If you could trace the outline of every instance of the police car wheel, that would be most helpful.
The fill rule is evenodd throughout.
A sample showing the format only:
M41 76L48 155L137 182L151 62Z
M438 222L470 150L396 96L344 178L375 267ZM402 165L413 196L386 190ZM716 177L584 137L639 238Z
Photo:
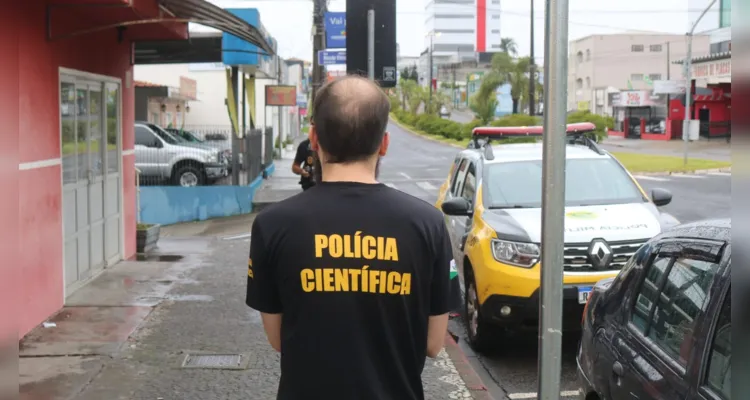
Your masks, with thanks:
M480 308L476 286L475 279L471 270L467 268L467 272L465 282L465 310L464 314L466 326L468 334L468 341L473 350L480 352L485 352L491 350L494 344L492 341L500 339L492 333L497 330L483 321Z

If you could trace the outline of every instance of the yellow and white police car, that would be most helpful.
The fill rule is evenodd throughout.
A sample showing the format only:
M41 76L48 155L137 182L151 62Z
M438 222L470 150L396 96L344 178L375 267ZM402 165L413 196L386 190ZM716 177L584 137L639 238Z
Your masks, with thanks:
M540 270L545 266L541 256L542 143L497 144L498 139L521 136L542 137L543 127L474 128L472 144L457 155L448 178L441 187L436 206L443 210L452 238L453 248L465 297L465 315L470 343L478 352L502 343L500 333L538 329ZM678 224L677 219L657 208L671 203L672 194L665 189L653 189L649 196L627 170L611 155L585 136L596 128L590 123L580 123L567 126L565 209L564 280L563 328L578 331L584 306L593 285L599 280L614 276L640 246L664 229Z

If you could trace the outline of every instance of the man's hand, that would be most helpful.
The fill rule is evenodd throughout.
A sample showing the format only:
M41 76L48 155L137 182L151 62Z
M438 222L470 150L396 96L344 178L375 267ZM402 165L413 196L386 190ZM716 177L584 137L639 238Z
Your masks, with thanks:
M305 178L309 178L310 177L310 173L307 170L303 169L302 168L301 175L301 176Z

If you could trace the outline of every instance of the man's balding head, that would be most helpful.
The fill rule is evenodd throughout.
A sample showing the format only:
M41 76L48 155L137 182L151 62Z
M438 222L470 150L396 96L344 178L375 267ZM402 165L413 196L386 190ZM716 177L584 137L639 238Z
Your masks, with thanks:
M389 99L377 84L367 78L351 75L329 82L319 89L314 102L312 120L318 143L326 155L328 163L344 163L362 161L372 158L381 148L388 121L390 109Z

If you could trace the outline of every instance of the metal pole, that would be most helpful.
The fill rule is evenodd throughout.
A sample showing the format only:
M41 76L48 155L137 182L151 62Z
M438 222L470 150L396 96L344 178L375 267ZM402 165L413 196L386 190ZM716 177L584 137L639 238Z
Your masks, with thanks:
M375 13L374 9L370 9L367 16L368 30L368 78L374 81L375 77Z
M428 110L432 100L433 88L432 84L433 78L433 48L434 30L430 35L430 39L429 58L429 89Z
M541 272L540 324L538 370L538 400L560 400L560 377L561 373L564 231L566 150L566 110L568 67L568 24L569 0L546 0L544 74L545 99L543 150L542 213L542 238L541 259L544 264Z
M716 0L712 0L694 23L687 35L687 57L684 63L685 68L686 84L685 118L683 125L684 157L684 165L687 165L688 161L689 135L690 123L692 119L691 107L692 97L692 64L692 40L695 29L700 21L708 11L716 2Z
M536 68L535 64L534 41L535 34L534 33L534 0L530 0L531 7L530 14L530 60L529 98L529 115L534 117L535 113L535 91L536 79L535 74Z
M239 185L239 156L240 152L239 139L240 135L239 132L233 132L231 145L232 151L232 185ZM231 74L233 94L233 98L228 100L234 102L235 107L234 108L236 112L239 108L239 92L238 88L239 76L239 69L236 65L231 68ZM234 123L232 123L232 130L234 130Z

